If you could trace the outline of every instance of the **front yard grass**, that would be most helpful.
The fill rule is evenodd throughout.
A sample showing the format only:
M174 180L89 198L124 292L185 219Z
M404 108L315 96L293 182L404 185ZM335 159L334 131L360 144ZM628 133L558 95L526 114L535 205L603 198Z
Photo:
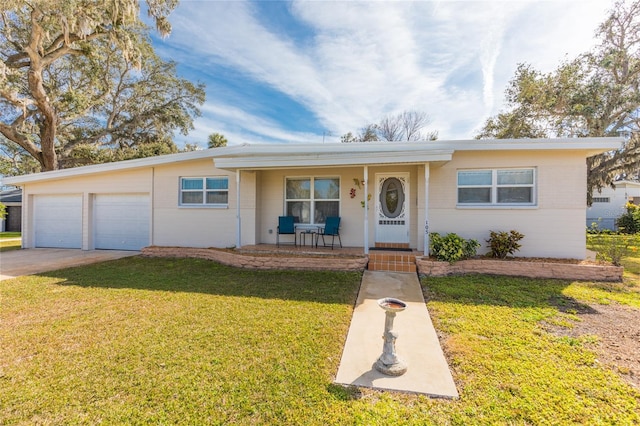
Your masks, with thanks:
M19 238L21 237L21 233L19 232L0 232L0 240L8 238Z
M351 389L333 385L361 276L356 273L276 271L246 271L195 259L154 259L136 257L0 282L0 424L308 424L312 425L343 424L636 424L640 422L640 393L599 363L581 339L559 338L543 330L543 321L562 322L568 313L561 313L557 305L579 293L604 292L596 297L624 293L623 302L639 307L639 294L634 287L623 293L610 287L617 283L584 283L477 276L423 279L435 327L445 334L445 347L461 397L457 400L436 400L418 395Z
M0 252L12 250L16 250L21 249L21 241L17 238L20 238L21 234L20 232L0 232Z

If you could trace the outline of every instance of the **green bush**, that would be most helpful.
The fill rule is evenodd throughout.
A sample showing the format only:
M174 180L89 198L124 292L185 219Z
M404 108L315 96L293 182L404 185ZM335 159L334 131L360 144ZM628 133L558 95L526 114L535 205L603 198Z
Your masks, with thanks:
M477 248L480 248L480 243L476 240L472 239L466 240L454 233L450 233L445 236L442 236L437 233L430 233L430 243L431 253L439 260L446 261L450 263L453 263L459 260L465 259L476 255Z
M604 228L600 228L600 223L602 219L600 217L596 222L592 222L590 226L586 229L587 234L593 235L604 234L610 235L611 234L615 234L616 232L610 229Z
M616 220L616 224L621 232L627 234L634 234L640 232L640 207L630 203L627 203L625 207L627 212L623 214Z
M500 232L490 231L490 238L486 241L491 251L491 257L503 259L519 250L521 246L518 242L524 237L524 235L514 230L507 232Z
M592 249L596 251L596 260L602 260L606 262L610 262L617 266L620 266L622 259L627 256L633 251L636 250L635 245L637 243L632 236L624 235L591 235L587 238L587 242ZM636 240L640 243L640 238Z

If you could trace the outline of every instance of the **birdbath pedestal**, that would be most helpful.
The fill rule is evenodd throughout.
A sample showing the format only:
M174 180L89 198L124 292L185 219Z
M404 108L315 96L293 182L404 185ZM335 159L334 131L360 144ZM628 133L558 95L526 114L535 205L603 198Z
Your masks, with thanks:
M399 299L389 298L378 299L378 304L385 312L385 325L383 337L384 342L383 347L383 352L376 362L375 365L376 370L386 375L395 376L399 376L403 374L407 371L407 364L396 354L395 343L399 334L393 330L393 324L396 313L406 309L407 304Z

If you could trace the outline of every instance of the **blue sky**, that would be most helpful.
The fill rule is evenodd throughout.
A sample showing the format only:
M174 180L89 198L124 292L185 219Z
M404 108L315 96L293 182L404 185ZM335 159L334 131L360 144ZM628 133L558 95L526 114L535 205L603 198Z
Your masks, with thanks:
M438 130L440 140L472 138L487 118L504 108L504 91L518 64L526 61L542 71L551 71L565 58L572 58L594 46L594 32L612 5L609 1L365 1L205 1L181 0L177 9L170 15L173 32L166 40L153 35L153 43L160 57L177 61L180 76L206 84L207 98L193 131L187 136L179 135L175 138L180 146L189 141L205 148L208 134L215 132L223 133L232 145L244 143L304 143L339 142L341 134L358 129L387 115L409 110L425 111L432 118L428 130Z

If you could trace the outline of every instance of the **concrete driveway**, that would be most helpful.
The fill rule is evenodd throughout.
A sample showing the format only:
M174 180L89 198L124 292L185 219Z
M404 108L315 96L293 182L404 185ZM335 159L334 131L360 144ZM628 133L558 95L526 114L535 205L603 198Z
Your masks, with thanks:
M140 255L140 251L96 250L86 251L75 249L36 248L32 249L13 250L0 253L0 281L24 275L30 275L55 270L71 267L84 265L131 256Z

